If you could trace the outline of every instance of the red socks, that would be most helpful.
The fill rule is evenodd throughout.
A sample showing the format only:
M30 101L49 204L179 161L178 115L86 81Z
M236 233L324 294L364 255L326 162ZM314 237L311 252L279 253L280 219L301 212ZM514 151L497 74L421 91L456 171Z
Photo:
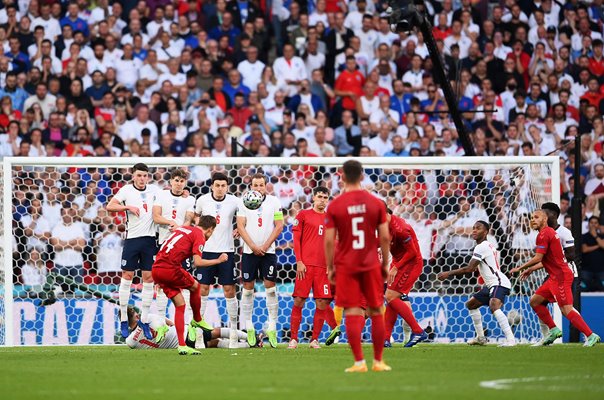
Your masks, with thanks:
M390 307L407 322L411 329L414 334L422 334L423 330L415 318L411 309L409 305L404 302L399 298L396 298L388 303L388 307Z
M197 290L193 292L194 291L190 291L190 305L192 309L193 315L193 320L197 322L201 321L202 320L201 311L201 288L202 287L198 286Z
M374 360L381 361L384 347L385 334L386 334L384 319L383 315L379 314L371 317L372 329L372 338L374 353Z
M388 339L392 336L392 331L396 322L398 315L394 309L388 305L386 308L385 316L385 328L386 332L385 334L385 338Z
M551 315L547 306L540 304L532 307L537 315L538 315L539 319L551 329L555 327L557 327L556 326Z
M325 322L325 314L326 310L321 310L317 308L316 307L315 311L313 323L312 340L317 340L320 333L321 333L323 326Z
M291 339L298 340L298 334L302 316L302 307L298 307L294 305L292 309L290 320Z
M588 337L593 333L582 317L576 310L572 310L567 316L568 319L572 325L585 335L585 337Z
M185 309L185 304L175 307L175 315L174 320L179 346L186 346L185 335L184 337L185 325L184 321Z
M359 315L347 315L345 319L346 332L348 340L350 346L354 356L355 362L362 361L364 358L361 344L361 340L362 330L364 326L365 321L363 316ZM383 339L382 341L379 347L383 347ZM382 333L383 331L383 318L382 320ZM375 342L375 336L374 339Z
M324 310L325 312L325 320L331 329L335 329L337 326L337 321L336 323L334 312L332 308L328 305L326 309Z

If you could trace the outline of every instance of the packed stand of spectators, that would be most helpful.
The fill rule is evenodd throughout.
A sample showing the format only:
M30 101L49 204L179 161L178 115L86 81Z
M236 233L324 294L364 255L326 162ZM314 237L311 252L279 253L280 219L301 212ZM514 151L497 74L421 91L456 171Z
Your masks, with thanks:
M284 157L307 156L459 156L464 155L422 34L391 33L383 0L293 0L253 1L198 0L98 1L3 0L0 9L0 131L0 156L115 156L230 157L232 139L238 142L238 155ZM580 150L582 159L581 182L586 191L584 231L589 234L589 217L597 216L602 230L604 187L603 123L604 101L603 14L602 1L506 1L435 0L425 1L446 73L458 97L464 123L478 155L559 155L561 159L561 187L563 203L573 198L573 154ZM368 176L374 188L390 187L398 193L427 184L424 177L412 173L386 176L371 170ZM283 204L290 207L300 190L284 172L272 167L276 190L289 193ZM200 185L209 179L211 168L194 167L191 182ZM427 218L445 220L428 203ZM581 135L581 149L574 149L574 136ZM400 205L414 193L394 198ZM475 195L465 193L472 203Z

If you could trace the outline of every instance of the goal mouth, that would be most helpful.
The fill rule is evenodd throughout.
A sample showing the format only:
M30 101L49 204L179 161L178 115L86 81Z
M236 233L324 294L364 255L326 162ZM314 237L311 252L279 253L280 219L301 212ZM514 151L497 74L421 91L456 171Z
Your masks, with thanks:
M209 191L211 174L216 171L225 171L229 178L229 192L239 197L248 190L252 174L262 172L268 176L268 192L278 197L283 209L285 228L277 241L279 314L277 328L280 341L288 340L296 266L291 231L296 212L311 206L312 188L326 186L333 198L341 189L340 168L347 158L299 157L285 158L111 158L7 157L2 160L0 174L2 181L1 212L2 235L0 289L0 345L95 344L115 344L119 335L116 303L120 278L125 214L106 213L105 206L118 188L131 180L130 169L137 161L150 167L150 183L164 189L168 184L167 173L176 166L189 171L188 194L197 197ZM475 244L468 233L475 220L483 219L491 224L490 239L499 249L501 270L505 272L529 258L533 251L534 240L527 217L544 202L560 202L560 169L558 157L422 157L394 158L367 157L358 159L364 166L363 187L385 200L395 214L406 219L416 231L425 264L424 271L409 296L416 317L435 342L464 342L474 336L474 328L463 303L482 285L477 276L465 276L441 282L436 279L436 273L467 265ZM541 271L522 283L512 278L512 291L503 308L520 342L531 342L541 337L539 325L527 300L545 277ZM226 325L226 303L218 284L211 290L206 319L215 326ZM258 300L252 322L261 327L267 320L263 287L257 284ZM59 248L51 239L67 240L75 230L82 231L86 244L80 248ZM491 341L503 340L503 335L491 313L483 312L484 326ZM314 302L307 301L302 316L300 340L312 330ZM132 287L133 304L140 305L141 282L137 278ZM402 324L398 322L393 333L394 341L404 341ZM240 275L241 242L235 250L236 269ZM324 340L330 331L325 326L319 340ZM71 228L55 229L60 224Z

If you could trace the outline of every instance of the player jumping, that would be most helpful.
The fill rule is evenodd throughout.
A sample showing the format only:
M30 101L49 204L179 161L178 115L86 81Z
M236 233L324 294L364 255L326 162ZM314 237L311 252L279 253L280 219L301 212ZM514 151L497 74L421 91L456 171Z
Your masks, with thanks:
M429 337L418 323L413 314L408 296L415 283L423 271L423 260L416 235L412 227L403 219L393 215L391 210L387 209L388 213L389 231L391 240L390 245L390 251L392 255L392 262L387 280L388 286L385 294L387 303L385 318L386 328L386 343L385 347L389 347L389 339L398 315L400 315L409 326L412 333L410 338L403 347L412 347Z
M267 180L265 175L258 173L252 176L250 189L257 191L264 196L262 204L257 210L250 210L242 204L237 212L237 229L244 243L242 262L243 289L241 299L241 317L243 325L248 333L248 343L253 347L256 343L255 329L252 322L254 295L254 286L257 276L263 279L266 292L266 303L268 311L268 329L266 333L271 347L277 348L277 338L276 325L278 317L278 303L276 283L277 273L277 258L275 252L275 242L283 229L283 215L280 202L275 196L268 195L266 186Z
M477 337L467 342L471 345L485 345L487 341L484 334L481 314L479 308L488 304L490 311L496 319L506 338L506 342L499 346L504 347L516 346L516 341L508 319L501 309L511 289L511 284L508 278L501 272L499 262L499 254L494 245L487 241L487 236L491 227L487 222L480 220L473 225L472 237L477 243L468 266L450 271L442 272L436 277L442 281L452 276L472 273L478 270L485 283L481 290L474 294L466 304L472 319Z
M234 259L234 238L237 234L237 230L233 230L233 221L241 201L236 197L228 193L228 176L218 172L212 175L211 192L198 198L195 207L195 216L209 215L216 216L216 227L212 236L206 244L203 258L209 260L217 259L223 253L227 254L228 258L226 262L208 268L198 269L194 275L201 285L202 306L201 314L204 318L210 287L217 281L222 286L226 302L226 307L231 333L231 342L234 347L238 347L237 332L238 302L236 295L236 269Z
M156 227L153 221L152 209L159 188L153 185L148 185L149 177L149 167L142 163L136 163L132 169L132 184L125 184L109 202L106 208L107 212L126 212L127 221L126 236L122 253L122 275L119 289L120 323L121 335L125 338L130 334L127 316L127 309L130 297L131 286L135 271L141 268L143 285L142 292L142 315L139 323L146 337L150 339L152 335L149 325L149 310L153 300L154 292L154 285L151 271L154 257L157 251L156 238Z
M539 231L536 242L536 253L534 257L522 265L509 272L514 273L523 271L520 277L523 280L527 278L535 271L544 267L550 276L537 290L534 296L538 296L544 300L541 302L531 299L531 306L541 321L547 325L550 330L549 335L544 342L544 346L550 344L562 336L562 332L555 324L546 304L557 302L563 315L569 320L572 325L585 335L585 347L591 347L600 341L600 337L591 330L582 317L573 307L573 296L572 292L573 274L567 263L559 238L554 229L548 226L546 211L538 210L533 213L531 220L531 228Z
M338 289L336 303L344 308L346 329L349 343L356 363L345 372L367 372L367 366L363 354L361 343L361 334L365 323L364 312L361 307L361 295L365 296L367 303L367 313L371 318L374 359L372 371L390 371L391 369L382 359L385 330L384 319L382 312L384 283L388 273L388 257L383 257L380 263L377 251L378 245L384 255L388 255L390 242L385 205L373 195L362 189L363 169L362 164L354 159L344 162L342 179L346 191L331 202L326 214L325 254L329 279ZM336 232L338 236L338 243L336 248L335 243Z
M295 301L292 309L290 322L291 330L291 338L288 348L295 349L298 345L298 335L302 314L302 310L312 288L313 294L316 304L310 348L320 348L318 338L326 319L333 330L337 328L333 312L329 304L333 298L327 276L324 249L325 211L329 198L329 190L324 187L316 187L313 191L313 208L300 211L295 218L293 225L294 250L297 263L297 271L293 296Z
M176 228L159 250L152 272L154 281L162 288L168 298L172 300L175 307L175 315L174 320L179 345L178 352L182 355L198 355L198 351L186 345L184 327L185 301L180 289L189 289L190 297L190 303L193 313L193 319L189 325L194 328L205 328L202 324L200 286L190 273L182 268L182 262L192 256L195 267L205 267L218 264L227 260L227 254L222 254L217 260L203 260L202 255L206 241L211 237L217 223L213 216L204 216L200 218L198 226L182 227ZM189 337L193 342L196 338L192 336L190 331Z

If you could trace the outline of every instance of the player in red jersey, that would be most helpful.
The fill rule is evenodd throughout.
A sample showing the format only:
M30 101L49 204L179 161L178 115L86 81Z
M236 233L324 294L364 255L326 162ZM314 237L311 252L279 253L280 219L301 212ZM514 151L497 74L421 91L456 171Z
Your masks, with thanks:
M198 351L186 345L184 327L185 302L181 290L186 288L190 293L190 303L193 313L193 319L190 323L190 327L206 329L207 326L202 319L201 312L201 296L200 285L191 274L182 268L182 262L188 258L193 257L195 267L207 267L225 262L228 257L225 253L215 260L202 260L202 253L206 240L210 238L216 226L216 219L212 216L202 216L199 221L199 226L177 227L160 248L152 269L152 275L155 283L159 285L169 299L171 299L175 307L175 316L174 321L179 343L178 352L182 355L199 355ZM189 336L195 332L189 332Z
M403 219L392 214L391 210L387 209L388 213L389 231L391 240L390 245L390 251L392 255L392 262L387 280L388 286L385 294L387 303L385 318L386 328L386 342L385 347L389 347L389 340L398 315L402 317L411 329L411 335L404 347L412 347L418 343L427 339L427 335L418 323L413 314L408 296L415 283L423 271L423 260L416 235L412 227Z
M544 299L542 303L531 301L531 305L541 321L549 327L550 333L543 344L550 344L562 336L562 332L555 324L546 304L556 302L563 314L570 322L576 328L585 335L585 346L589 347L593 346L600 341L600 337L591 330L582 317L573 306L572 284L574 277L565 257L559 237L555 230L547 225L547 213L542 210L538 210L533 213L531 221L531 228L539 231L536 242L536 253L533 258L521 266L509 271L513 273L523 271L520 277L522 281L535 271L541 268L545 268L549 275L549 279L544 282L537 290L534 296L539 296Z
M297 348L298 342L298 335L302 314L302 310L312 288L314 298L316 302L312 336L310 344L310 348L319 348L318 337L326 319L333 330L337 327L333 311L328 305L333 297L331 292L326 269L325 255L322 250L324 246L325 212L329 198L329 190L324 187L318 187L313 190L313 209L303 210L298 213L293 225L294 250L297 262L297 271L294 292L294 302L290 319L291 333L291 338L288 348L293 349Z
M344 162L342 176L345 192L332 201L326 213L325 254L328 274L330 282L335 283L338 291L336 304L344 308L346 329L349 343L356 363L345 372L366 372L367 368L361 345L361 334L365 323L364 312L361 307L361 295L365 296L367 303L366 312L371 318L374 361L372 369L376 371L388 371L392 369L382 361L385 332L384 318L382 314L383 299L383 288L388 272L388 257L383 257L381 263L378 257L378 241L382 254L388 255L390 241L385 206L379 199L362 189L363 169L362 164L354 159ZM336 232L338 236L338 244L335 248Z

